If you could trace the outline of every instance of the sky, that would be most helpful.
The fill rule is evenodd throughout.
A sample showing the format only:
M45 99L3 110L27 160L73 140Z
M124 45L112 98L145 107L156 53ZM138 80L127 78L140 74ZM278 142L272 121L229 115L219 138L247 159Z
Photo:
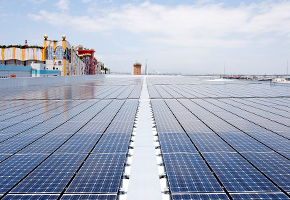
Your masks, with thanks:
M86 48L95 48L95 56L114 72L131 73L135 61L142 62L143 70L146 62L150 73L214 74L275 74L287 74L287 59L290 65L290 0L243 0L239 1L227 0L157 0L153 1L131 0L5 0L0 0L0 45L23 44L26 39L29 45L43 45L43 35L47 34L50 40L61 40L62 35L66 35L69 42L73 45L82 45Z

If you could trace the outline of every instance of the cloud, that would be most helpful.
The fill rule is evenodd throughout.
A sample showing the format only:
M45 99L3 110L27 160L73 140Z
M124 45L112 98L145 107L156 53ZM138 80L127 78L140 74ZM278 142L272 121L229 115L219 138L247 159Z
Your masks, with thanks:
M73 28L85 32L93 32L112 33L121 31L125 31L142 36L149 42L161 43L171 45L190 46L195 45L199 47L202 46L212 47L222 46L226 47L239 46L244 46L252 42L273 41L279 36L290 37L290 1L268 1L246 5L242 5L235 7L229 7L222 4L205 3L201 4L170 6L155 4L148 2L140 4L127 4L117 8L104 8L96 10L95 14L79 16L74 16L63 13L49 13L43 10L36 14L29 15L33 20L44 21L56 26ZM69 0L60 0L57 5L64 11L68 9L69 4Z
M59 0L57 4L56 2L56 5L59 9L63 11L67 11L69 8L70 0Z
M48 1L49 0L30 0L28 1L34 4L42 4Z

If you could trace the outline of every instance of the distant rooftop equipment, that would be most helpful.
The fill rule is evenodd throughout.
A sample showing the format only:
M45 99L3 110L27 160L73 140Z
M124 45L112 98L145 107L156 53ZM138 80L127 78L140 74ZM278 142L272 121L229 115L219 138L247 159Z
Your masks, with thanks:
M135 64L133 64L134 68L134 75L141 75L141 68L142 64L138 62L135 62Z

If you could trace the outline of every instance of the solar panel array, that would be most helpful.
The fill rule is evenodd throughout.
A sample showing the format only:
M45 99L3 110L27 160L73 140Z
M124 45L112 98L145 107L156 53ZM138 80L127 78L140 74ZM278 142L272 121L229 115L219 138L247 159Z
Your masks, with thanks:
M151 77L146 78L167 178L171 200L192 199L290 199L290 98L288 85L273 84L250 81L213 81L206 77ZM143 82L143 77L110 77L80 80L72 82L54 83L48 86L35 86L0 89L0 199L118 199L119 191L122 186L122 178Z
M290 98L288 85L274 84L251 81L214 81L204 77L149 77L147 81L152 107L168 182L170 195L173 200L190 199L290 199L290 118Z
M1 107L0 114L0 199L117 199L118 196L132 132L142 86L143 79L134 77L111 78L107 77L59 84L53 84L49 86L35 86L1 89L0 100Z

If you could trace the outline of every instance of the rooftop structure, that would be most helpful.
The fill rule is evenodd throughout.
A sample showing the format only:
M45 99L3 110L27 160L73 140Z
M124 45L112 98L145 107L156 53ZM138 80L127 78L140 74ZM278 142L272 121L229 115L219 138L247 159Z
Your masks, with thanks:
M35 75L34 71L38 68L33 68L33 64L37 64L46 66L41 71L37 71L37 76L59 75L59 71L62 76L83 75L89 75L100 74L104 67L104 65L98 64L97 60L94 56L94 50L79 49L80 47L76 50L73 45L68 42L65 35L62 36L62 40L49 40L47 35L44 35L44 41L43 46L29 46L26 39L25 45L10 45L6 46L4 45L0 46L0 78L2 77L7 78L11 76L22 77L30 77ZM27 69L32 68L29 73L23 73L18 71L27 66ZM4 66L9 66L13 71L6 71Z
M253 81L213 79L213 77L151 76L110 76L56 77L53 83L44 78L23 80L23 86L19 86L22 79L0 80L1 92L0 96L1 112L0 135L0 199L111 199L115 200L132 199L174 200L189 199L290 199L290 108L289 84L284 84Z
M45 62L47 70L60 70L62 75L62 76L79 75L84 75L85 73L86 64L79 57L77 53L71 44L66 40L66 36L64 34L62 37L62 41L52 40L48 40L48 36L46 34L44 37Z
M142 64L138 62L137 62L133 64L134 70L134 75L141 75L141 68Z
M86 65L85 72L85 74L89 75L93 75L98 73L96 68L98 67L97 64L98 61L97 60L94 56L95 51L93 50L95 49L84 49L79 47L77 50L78 54L82 60Z

